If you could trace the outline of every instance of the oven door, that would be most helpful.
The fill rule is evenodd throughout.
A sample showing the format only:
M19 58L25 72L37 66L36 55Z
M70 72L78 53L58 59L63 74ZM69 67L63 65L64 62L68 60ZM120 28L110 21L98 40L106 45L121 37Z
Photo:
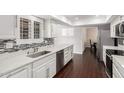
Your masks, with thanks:
M113 76L112 63L112 57L111 56L106 54L106 69L108 75L110 75L108 76L112 78Z

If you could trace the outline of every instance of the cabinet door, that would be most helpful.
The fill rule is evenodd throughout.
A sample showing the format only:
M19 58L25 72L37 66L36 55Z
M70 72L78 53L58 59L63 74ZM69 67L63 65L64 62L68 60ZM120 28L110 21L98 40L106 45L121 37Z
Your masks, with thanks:
M33 71L33 77L36 78L45 78L50 77L48 75L49 69L45 66L41 66L43 67L37 68Z
M7 77L8 78L31 78L31 65L27 66L26 66L16 70L10 73Z
M69 51L70 55L70 59L72 59L73 55L73 46L70 46L70 50Z
M67 49L64 49L64 64L65 66L68 62L69 58L69 48L65 48Z
M66 64L72 59L73 55L73 46L71 46L65 49L64 50L64 66Z
M52 78L56 73L56 61L52 61L54 62L49 63L49 77Z
M51 26L51 20L50 19L46 19L45 22L45 28L44 37L49 37L47 38L52 37Z
M122 78L121 74L119 72L114 64L113 65L113 77L116 78Z

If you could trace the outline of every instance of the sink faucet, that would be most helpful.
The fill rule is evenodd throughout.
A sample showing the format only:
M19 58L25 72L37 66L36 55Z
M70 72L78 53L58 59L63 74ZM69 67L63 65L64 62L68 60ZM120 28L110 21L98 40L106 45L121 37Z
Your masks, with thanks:
M38 47L34 47L34 53L37 52L38 52Z
M36 52L38 52L39 48L38 50L38 47L32 47L34 48L30 48L32 49L28 51L27 54L32 54Z

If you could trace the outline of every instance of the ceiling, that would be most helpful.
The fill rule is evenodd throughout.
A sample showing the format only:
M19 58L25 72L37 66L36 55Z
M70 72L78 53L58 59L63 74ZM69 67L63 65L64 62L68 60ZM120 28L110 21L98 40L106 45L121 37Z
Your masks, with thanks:
M62 15L69 20L72 24L73 25L85 25L94 24L98 24L107 23L107 22L110 16L111 18L111 15L110 15Z
M46 16L45 14L45 18L52 18L58 20L56 21L60 21L69 25L74 26L81 26L86 25L84 26L89 25L103 24L110 23L110 21L113 20L111 19L115 17L112 15L48 15ZM44 19L44 16L43 15L39 15L39 17L43 17Z

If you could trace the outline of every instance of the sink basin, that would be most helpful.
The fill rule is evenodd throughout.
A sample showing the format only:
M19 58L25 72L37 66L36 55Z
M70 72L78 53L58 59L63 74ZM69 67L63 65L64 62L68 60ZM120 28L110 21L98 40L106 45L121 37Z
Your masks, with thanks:
M52 51L42 51L37 53L29 55L27 55L29 56L27 57L34 58L47 54L51 52Z

